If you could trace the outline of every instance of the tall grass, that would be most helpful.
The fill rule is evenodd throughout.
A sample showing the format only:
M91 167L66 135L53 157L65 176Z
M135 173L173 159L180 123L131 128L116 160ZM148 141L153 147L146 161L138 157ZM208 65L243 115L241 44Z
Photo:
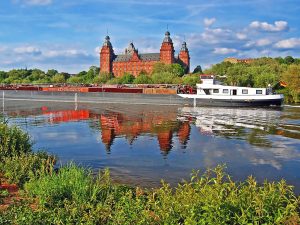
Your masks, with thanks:
M200 175L195 173L191 176L191 180L179 185L175 188L171 188L169 184L163 183L161 188L149 190L138 188L132 188L111 183L108 172L102 174L95 178L90 171L72 164L68 166L61 168L57 174L47 175L34 180L30 180L25 186L25 190L28 195L39 200L34 210L23 205L11 207L9 212L15 216L5 216L11 224L21 224L22 218L28 218L27 222L38 224L42 217L44 224L299 224L299 197L295 196L292 188L283 181L277 182L266 182L259 186L254 178L250 177L244 182L239 183L232 181L231 177L224 172L224 168L220 166Z
M17 127L13 126L14 127L9 127L5 122L1 122L0 125L0 161L1 161L6 157L16 156L21 154L22 153L28 153L32 151L32 143L30 139L30 136Z

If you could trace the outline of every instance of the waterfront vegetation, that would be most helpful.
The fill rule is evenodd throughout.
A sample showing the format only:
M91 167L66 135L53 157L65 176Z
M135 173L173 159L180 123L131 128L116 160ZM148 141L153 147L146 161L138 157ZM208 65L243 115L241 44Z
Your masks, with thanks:
M19 188L18 193L13 195L6 190L0 190L0 224L298 224L300 220L300 198L294 194L293 189L283 180L279 182L272 182L266 181L262 184L258 184L256 180L251 176L243 182L234 182L230 176L225 172L225 167L221 166L202 172L193 172L189 181L184 181L173 189L169 184L162 182L162 186L155 189L148 189L117 184L111 181L109 170L100 171L96 176L90 169L81 167L71 163L54 170L56 158L44 152L33 152L32 143L29 136L18 128L1 121L0 128L0 139L1 143L0 156L0 185L7 183L17 183Z

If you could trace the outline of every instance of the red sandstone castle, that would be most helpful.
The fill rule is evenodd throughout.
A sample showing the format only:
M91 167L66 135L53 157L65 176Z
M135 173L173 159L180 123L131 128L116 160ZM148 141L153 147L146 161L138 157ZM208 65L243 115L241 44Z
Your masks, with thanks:
M177 58L176 58L174 54L175 52L172 40L170 37L170 33L167 31L164 38L160 49L160 53L153 53L139 54L138 50L134 47L133 43L130 43L128 48L125 50L125 54L119 55L115 55L109 36L106 36L102 47L100 53L100 72L105 72L112 73L116 77L123 76L125 72L134 75L136 78L142 70L150 74L153 69L153 65L158 62L169 64L177 63L183 66L187 74L190 69L190 58L188 49L185 42L183 42L181 49Z

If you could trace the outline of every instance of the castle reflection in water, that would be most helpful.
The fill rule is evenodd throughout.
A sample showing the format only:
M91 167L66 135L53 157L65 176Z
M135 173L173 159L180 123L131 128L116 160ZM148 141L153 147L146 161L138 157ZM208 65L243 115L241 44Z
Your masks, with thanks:
M182 149L185 148L189 139L191 129L189 121L177 121L177 112L167 112L169 113L157 112L141 111L133 115L129 114L112 111L106 111L98 113L85 109L73 110L57 110L55 111L51 110L47 107L42 107L30 112L19 112L9 115L12 116L27 116L28 114L43 115L42 120L41 118L30 122L36 125L44 123L54 124L68 122L86 120L92 121L91 127L95 128L100 130L101 140L105 147L107 152L109 153L116 138L126 138L129 144L133 144L136 139L140 136L146 135L156 137L161 151L165 156L172 149L173 143L173 138L177 137Z

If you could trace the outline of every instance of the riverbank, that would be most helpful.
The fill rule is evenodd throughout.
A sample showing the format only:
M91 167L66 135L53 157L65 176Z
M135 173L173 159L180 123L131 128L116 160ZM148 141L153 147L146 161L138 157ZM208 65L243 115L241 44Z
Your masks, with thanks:
M0 224L134 224L197 224L201 223L216 224L245 224L249 223L268 224L299 224L299 196L295 196L293 188L284 181L276 182L266 182L259 186L254 178L250 177L243 182L233 182L222 166L207 170L205 173L193 173L190 180L183 183L174 188L165 183L160 187L149 189L116 184L111 181L108 170L102 171L96 176L88 169L71 164L61 167L58 171L53 169L56 162L55 157L41 152L33 153L30 139L28 135L17 128L1 123L0 127L1 131L0 171L3 175L2 182L14 183L18 185L20 200L12 202L9 206L0 211ZM7 192L4 197L0 195L1 200L7 197Z

